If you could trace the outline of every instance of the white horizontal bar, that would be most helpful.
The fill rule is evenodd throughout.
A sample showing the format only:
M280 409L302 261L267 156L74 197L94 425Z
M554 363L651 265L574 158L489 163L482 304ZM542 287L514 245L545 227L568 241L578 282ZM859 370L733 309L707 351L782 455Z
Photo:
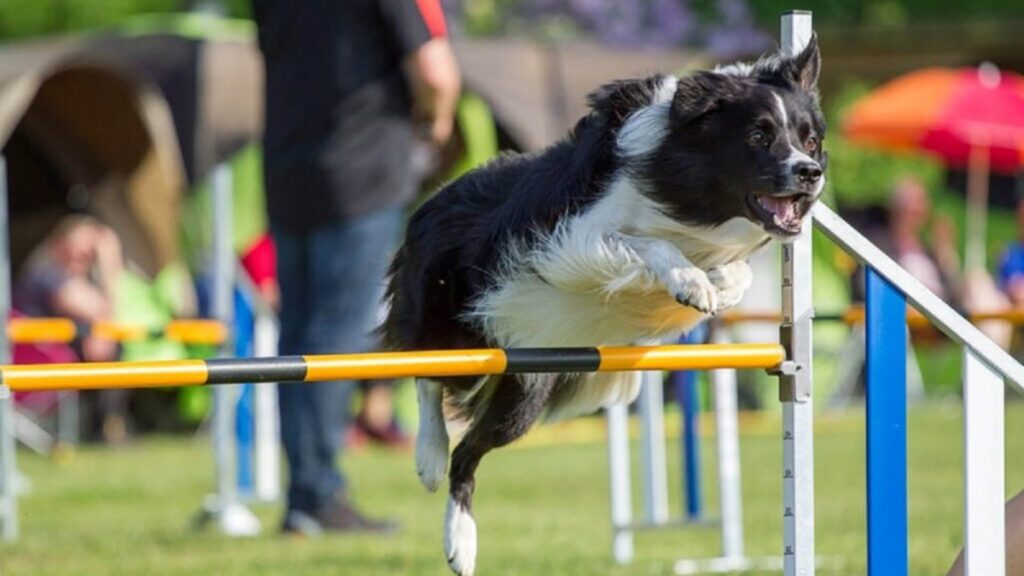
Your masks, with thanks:
M825 205L819 202L815 206L813 215L815 223L829 238L853 256L861 263L874 269L896 287L915 307L952 340L972 350L980 361L987 363L997 372L1024 390L1024 367L944 301L928 289L917 279L905 270Z

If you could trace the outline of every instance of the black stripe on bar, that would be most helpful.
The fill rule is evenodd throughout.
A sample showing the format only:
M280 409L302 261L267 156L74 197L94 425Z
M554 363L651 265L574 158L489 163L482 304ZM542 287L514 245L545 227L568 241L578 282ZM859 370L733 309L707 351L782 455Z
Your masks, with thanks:
M269 358L247 358L243 359L227 358L207 359L206 363L208 368L207 384L249 383L272 382L285 382L304 381L307 373L307 365L305 359L301 356L284 356Z
M598 370L601 362L600 352L595 348L512 348L504 350L507 360L506 373L582 372L593 372Z

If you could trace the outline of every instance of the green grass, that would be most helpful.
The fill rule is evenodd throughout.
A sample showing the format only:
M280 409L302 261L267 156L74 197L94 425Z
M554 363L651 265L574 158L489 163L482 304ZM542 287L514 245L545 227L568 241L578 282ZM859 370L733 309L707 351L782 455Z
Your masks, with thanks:
M272 533L253 539L228 539L211 532L192 532L188 523L212 484L212 460L207 439L151 438L124 449L85 448L64 465L25 454L21 458L22 469L32 479L33 491L21 500L22 541L0 547L0 570L4 576L259 574L446 575L447 570L441 550L440 528L445 502L441 494L426 494L416 482L411 455L369 450L350 455L345 463L362 507L374 514L395 516L402 524L402 534L393 537L331 536L316 540L285 539ZM517 447L489 455L479 473L476 506L480 537L479 575L601 574L624 575L668 574L676 557L715 555L719 551L718 534L711 528L640 533L636 541L636 561L628 567L611 564L606 455L596 423L542 430ZM935 406L912 411L910 429L910 536L911 574L943 575L961 542L961 420L958 406ZM816 440L818 554L836 559L836 566L818 572L827 575L865 574L863 428L860 412L820 415ZM781 547L778 414L744 417L742 452L745 528L749 553L774 556ZM1007 413L1007 454L1014 455L1024 448L1024 406L1012 404ZM705 484L709 507L715 508L713 438L704 437ZM1024 461L1011 457L1006 464L1008 490L1024 488ZM276 527L280 511L276 506L257 509L268 528ZM669 443L670 471L678 471L678 443ZM680 492L677 473L670 482L673 497Z

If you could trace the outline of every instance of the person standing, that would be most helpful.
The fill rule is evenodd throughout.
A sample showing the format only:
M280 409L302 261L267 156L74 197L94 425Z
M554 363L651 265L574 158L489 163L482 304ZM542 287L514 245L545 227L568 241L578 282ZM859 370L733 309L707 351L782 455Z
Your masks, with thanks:
M280 354L354 353L374 350L376 343L372 333L387 266L402 229L404 209L419 187L412 166L412 151L418 129L437 146L449 140L460 83L439 0L251 0L266 71L264 176L271 233L277 248L281 303ZM352 382L279 385L281 434L290 474L283 531L313 534L322 531L392 531L396 524L367 518L357 511L336 461L348 415Z

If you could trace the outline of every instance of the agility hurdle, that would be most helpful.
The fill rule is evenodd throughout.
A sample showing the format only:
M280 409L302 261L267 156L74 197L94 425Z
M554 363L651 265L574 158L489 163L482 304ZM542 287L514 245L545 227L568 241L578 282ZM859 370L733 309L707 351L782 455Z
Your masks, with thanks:
M13 391L84 389L177 387L230 384L241 382L315 382L319 381L535 373L628 371L734 368L778 368L785 359L784 349L778 343L761 344L656 346L652 347L533 348L454 350L331 355L288 356L264 358L219 358L204 360L188 360L0 366L0 383Z

